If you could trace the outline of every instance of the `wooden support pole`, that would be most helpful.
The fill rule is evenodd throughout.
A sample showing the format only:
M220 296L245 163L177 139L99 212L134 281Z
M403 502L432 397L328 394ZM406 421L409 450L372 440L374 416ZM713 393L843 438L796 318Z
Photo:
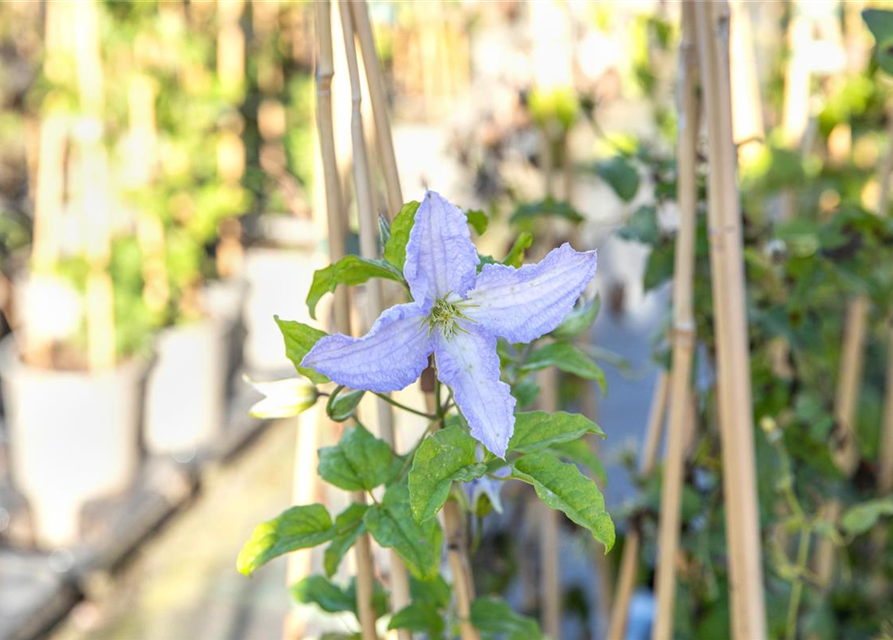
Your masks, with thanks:
M620 562L616 588L608 633L607 640L625 640L630 601L635 585L641 542L641 534L638 527L632 527L626 534ZM670 379L662 368L658 374L654 389L644 441L639 461L639 473L645 475L651 472L655 463L662 432Z
M718 398L729 562L732 636L735 640L763 640L766 636L761 547L756 489L753 423L748 348L748 331L745 307L741 219L736 181L735 150L732 140L729 77L728 8L725 2L698 4L695 13L697 46L708 130L710 171L709 182L709 211L711 276L715 317Z
M360 228L360 246L363 257L374 259L379 258L379 232L378 219L373 206L372 182L364 133L362 110L362 92L351 4L342 2L339 6L352 98L351 132L352 136L355 192ZM391 587L393 593L392 606L396 612L409 604L410 599L407 569L398 554L391 549L389 556ZM376 399L379 434L393 449L397 449L393 425L392 406L380 397ZM384 308L383 292L380 281L373 279L365 285L369 299L366 307L368 312L367 323L371 325ZM408 631L402 630L399 635L407 640L411 637Z
M697 223L697 189L696 162L698 127L697 74L697 51L695 47L694 5L685 2L682 13L682 41L680 47L679 78L680 94L677 157L677 196L680 213L680 225L677 233L673 290L674 325L672 339L672 362L669 422L667 430L667 444L663 472L659 524L658 561L656 581L657 611L653 633L653 640L670 640L673 636L676 566L681 524L681 500L684 476L684 463L687 440L686 420L689 416L690 380L695 341L693 298L695 255L695 235Z
M380 152L381 166L385 182L389 212L389 216L394 216L402 206L403 200L395 154L388 110L388 104L384 80L375 45L374 36L365 0L350 0L355 29L358 38L370 93L369 97L375 122L376 138Z

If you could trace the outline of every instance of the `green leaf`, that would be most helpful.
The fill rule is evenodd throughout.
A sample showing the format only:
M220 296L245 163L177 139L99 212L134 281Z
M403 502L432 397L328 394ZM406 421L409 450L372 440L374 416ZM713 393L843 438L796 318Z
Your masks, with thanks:
M593 299L586 300L579 304L564 318L559 326L551 332L551 335L560 340L567 340L572 339L584 333L591 327L599 312L601 303L600 296L596 295Z
M893 12L879 9L867 9L862 12L863 19L877 42L875 56L881 69L889 74L893 74Z
M602 461L594 452L586 438L579 439L565 442L561 442L551 445L547 450L560 457L582 466L590 472L601 486L605 486L607 483L606 471Z
M326 406L327 415L335 422L343 422L353 416L359 403L365 394L365 390L358 390L346 389L343 385L339 385L330 396Z
M618 236L626 240L634 241L648 245L652 245L656 243L660 237L660 229L657 218L657 212L654 206L650 205L642 205L635 210L630 217L626 225L617 232Z
M604 438L605 434L599 426L581 414L574 414L561 411L553 413L549 413L542 411L534 411L516 414L514 432L508 446L508 450L523 453L536 453L559 443L576 440L588 433L595 433Z
M410 591L413 602L421 602L433 605L439 609L443 609L449 606L451 601L451 589L445 580L441 575L437 575L432 581L420 581L410 576Z
M562 371L573 374L585 379L597 381L604 394L607 394L604 371L576 346L566 342L553 342L535 350L530 354L521 368L525 371L534 371L546 368L554 365Z
M614 544L615 534L613 522L604 507L604 498L593 480L583 475L575 465L561 462L558 458L549 453L542 452L522 457L513 463L513 477L532 484L537 494L544 503L551 508L560 510L576 523L589 529L595 539L604 545L607 553Z
M502 264L518 268L524 263L525 251L533 244L533 236L530 232L524 231L519 234L507 256L503 259Z
M336 518L334 525L335 533L324 554L324 567L327 575L331 577L336 573L343 558L359 537L366 529L363 519L368 508L366 504L352 503L340 514Z
M634 198L638 191L640 183L639 171L625 157L615 156L599 162L595 165L595 173L609 185L619 198L626 202L630 202Z
M312 575L290 587L292 598L298 602L305 604L315 604L324 611L330 613L352 612L356 615L357 611L356 602L356 581L354 577L347 588L343 588L331 582L323 576ZM376 580L373 590L372 605L378 617L384 615L388 609L388 595Z
M483 475L486 471L486 465L477 462L476 455L477 441L461 428L456 425L436 432L424 439L415 454L412 467L408 477L408 485L412 514L416 521L422 523L434 517L440 510L448 498L453 481L466 482Z
M483 635L484 640L494 639L498 637L508 640L542 640L543 636L536 621L534 619L515 613L504 600L495 597L477 598L472 604L470 618L472 623Z
M893 496L869 501L850 507L844 514L841 521L842 528L848 533L855 536L866 532L876 525L881 516L893 516Z
M406 485L393 485L387 489L382 501L370 508L365 517L365 522L368 530L381 547L392 548L403 559L413 576L421 580L432 580L437 574L439 565L442 539L442 532L436 517L423 524L418 524L412 516L409 501L409 493Z
M532 376L521 380L514 384L512 390L512 395L517 399L517 408L522 409L531 406L537 399L541 390L539 386Z
M384 249L383 256L384 260L402 272L404 266L406 254L406 247L414 222L414 218L420 203L416 201L412 201L403 205L391 224L390 229L390 235Z
M316 318L315 313L317 303L327 293L334 292L338 285L342 284L351 286L362 284L374 277L403 282L402 273L387 262L380 260L373 260L354 255L347 255L328 267L315 271L310 289L307 296L306 301L311 318Z
M339 442L336 446L319 449L319 475L330 484L349 491L371 490L389 480L393 472L393 454L389 445L383 441L375 437L361 425L350 428L346 428Z
M556 217L566 219L577 224L585 219L569 202L556 200L550 197L548 197L543 200L536 202L520 205L516 208L509 220L510 224L516 224L542 217Z
M316 546L332 539L335 533L329 513L322 504L292 507L273 519L258 525L254 530L250 540L242 547L237 560L237 568L239 572L249 576L256 570L271 560L283 554L300 549Z
M399 629L406 629L415 633L426 633L431 638L441 638L445 629L444 616L435 606L429 603L413 602L393 615L388 626L388 630Z
M466 213L468 219L468 223L473 227L478 236L482 235L487 231L489 220L487 214L480 210L468 210Z
M328 382L328 378L307 367L303 367L299 364L319 339L327 335L325 332L296 321L281 320L277 314L274 318L284 338L287 357L291 360L297 371L308 378L315 384L320 384Z

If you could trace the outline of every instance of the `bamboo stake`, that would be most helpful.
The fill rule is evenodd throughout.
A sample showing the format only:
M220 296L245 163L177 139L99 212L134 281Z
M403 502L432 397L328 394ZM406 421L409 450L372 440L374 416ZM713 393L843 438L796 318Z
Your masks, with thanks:
M339 6L353 104L351 122L355 191L360 227L360 239L361 253L364 257L374 259L379 257L378 220L374 210L371 178L363 126L362 103L362 93L351 5L344 3ZM410 603L408 575L405 565L397 553L391 550L389 554L391 586L393 593L393 607L396 612ZM397 450L393 425L392 407L384 399L376 398L376 405L380 435L393 449ZM367 321L370 326L385 307L380 280L372 280L365 286L369 299L367 306L368 316ZM412 637L407 630L401 630L398 635L403 639L408 640ZM368 69L369 61L364 59Z
M731 76L733 103L732 111L734 139L738 146L739 158L744 162L752 162L761 147L765 134L752 27L750 17L750 9L747 3L742 0L731 0L732 17L731 34Z
M625 639L629 610L629 604L635 585L641 541L641 534L638 527L632 527L626 535L618 573L617 588L615 593L607 640L621 640ZM640 457L638 468L641 475L650 474L656 460L664 419L670 379L662 368L658 374L654 389L644 442Z
M680 46L679 82L680 94L677 158L678 170L678 201L681 219L676 241L673 293L674 326L669 421L667 429L667 446L663 471L659 525L659 544L656 582L657 610L653 636L654 640L670 640L673 632L676 568L681 522L681 503L687 435L686 430L692 361L695 342L695 325L692 299L694 282L695 238L697 207L696 154L698 128L697 77L697 52L694 41L694 6L685 2L682 14L682 42Z
M337 260L345 254L344 241L345 233L339 177L335 153L331 98L331 82L334 71L330 3L326 0L316 3L317 37L319 50L317 73L317 96L318 104L317 119L325 179L331 260ZM375 627L375 614L372 606L373 584L373 567L369 534L362 534L354 547L354 556L357 568L357 608L363 640L373 640L377 638ZM335 298L334 311L336 327L340 332L350 333L350 309L347 297L343 295ZM364 492L356 492L353 499L362 505L367 501Z
M695 13L699 58L708 127L709 155L711 166L709 192L710 252L716 328L719 411L728 546L730 559L730 593L733 637L737 640L763 640L766 636L761 550L756 491L751 392L747 343L748 330L744 302L744 283L741 226L737 187L735 180L735 151L731 138L728 31L727 5L723 2L700 6Z
M370 94L370 100L381 158L381 166L385 181L390 216L396 215L403 203L403 200L387 107L387 99L381 66L376 50L373 32L365 0L351 0L351 7L356 32L359 42Z
M560 565L560 517L558 511L547 507L543 504L538 504L540 523L540 538L539 542L540 560L540 593L542 608L542 627L545 634L551 640L559 640L561 636L561 623L562 613ZM558 411L558 373L556 369L550 368L540 372L539 381L541 387L540 406L542 410L551 413Z

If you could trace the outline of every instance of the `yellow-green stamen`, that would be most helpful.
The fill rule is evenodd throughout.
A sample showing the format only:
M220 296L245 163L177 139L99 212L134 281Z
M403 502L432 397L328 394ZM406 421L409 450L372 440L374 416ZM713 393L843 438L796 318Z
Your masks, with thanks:
M429 314L425 321L429 327L429 335L433 332L435 328L439 328L445 338L450 339L460 332L467 333L467 330L460 326L459 321L474 322L465 315L463 309L473 306L475 306L463 300L450 301L446 296L435 301Z

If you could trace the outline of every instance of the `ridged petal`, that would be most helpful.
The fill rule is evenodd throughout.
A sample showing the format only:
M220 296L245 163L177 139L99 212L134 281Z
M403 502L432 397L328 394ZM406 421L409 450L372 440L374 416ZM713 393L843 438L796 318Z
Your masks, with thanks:
M513 432L515 399L511 395L509 386L500 380L500 364L496 349L496 337L467 322L465 326L467 332L461 332L449 338L436 331L434 336L435 354L438 378L453 391L455 402L471 427L471 434L491 452L500 457L505 456L508 443Z
M466 311L467 316L498 337L502 337L513 343L527 343L556 328L570 311L596 272L597 258L595 251L578 252L566 243L548 253L541 262L516 269L505 265L488 264L483 267L474 287L468 295L468 301L473 304Z
M365 336L358 338L338 334L321 338L304 358L301 364L324 374L337 383L355 389L362 389L382 393L394 391L404 388L416 380L427 365L429 355L433 347L428 327L424 322L429 307L418 303L396 305L384 311Z
M404 276L409 284L413 298L417 301L438 299L452 293L462 297L474 286L476 270L479 259L475 248L471 240L466 217L461 211L436 192L427 191L416 213L414 223L406 248L406 260L404 266Z

